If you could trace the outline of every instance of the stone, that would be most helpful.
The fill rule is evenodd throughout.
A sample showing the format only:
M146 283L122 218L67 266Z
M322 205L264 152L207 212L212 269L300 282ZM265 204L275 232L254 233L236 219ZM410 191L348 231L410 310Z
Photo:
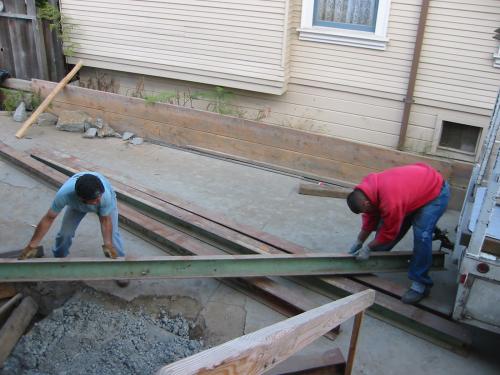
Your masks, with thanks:
M93 127L88 129L87 130L82 137L86 138L95 138L97 134L98 130L98 129Z
M53 114L45 112L46 113L42 113L38 118L37 122L38 126L52 126L56 125L57 121L58 121L58 117Z
M27 119L26 106L24 102L21 102L16 109L16 110L13 116L14 121L21 122L23 122Z
M144 139L139 137L136 137L132 138L129 142L134 145L138 145L142 144L144 140L142 140Z
M134 133L130 132L124 132L123 137L122 135L122 140L126 141L127 140L128 140L134 136Z
M84 132L91 127L92 121L92 117L84 111L71 111L65 110L60 113L56 127L58 129L63 131L76 132Z
M106 122L101 118L96 118L95 125L97 129L97 136L101 138L106 137L114 136L115 132L113 128Z

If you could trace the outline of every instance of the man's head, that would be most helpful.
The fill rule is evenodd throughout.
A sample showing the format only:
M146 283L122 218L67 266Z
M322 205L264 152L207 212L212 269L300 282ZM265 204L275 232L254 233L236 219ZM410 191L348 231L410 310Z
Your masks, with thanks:
M374 212L375 208L365 194L359 189L354 189L347 197L347 203L351 211L356 214Z
M75 190L77 195L84 203L92 205L98 204L100 200L101 196L105 190L103 185L101 181L97 176L90 174L84 174L77 178L75 185Z

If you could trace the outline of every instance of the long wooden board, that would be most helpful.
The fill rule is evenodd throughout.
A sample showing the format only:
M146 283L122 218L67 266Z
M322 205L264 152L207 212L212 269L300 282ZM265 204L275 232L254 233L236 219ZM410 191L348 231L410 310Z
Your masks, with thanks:
M394 166L419 162L428 163L443 173L444 177L450 177L452 184L464 188L468 181L467 171L472 169L467 163L449 162L423 156L351 142L335 138L277 126L167 104L146 105L142 99L129 97L76 87L67 87L56 99L59 103L79 106L83 109L101 110L105 118L114 126L134 127L133 131L139 133L148 131L151 137L175 144L205 147L219 151L228 142L234 144L227 150L236 155L247 157L252 155L248 149L260 150L262 145L261 158L273 163L278 159L283 166L306 170L322 159L331 163L337 163L345 176L339 176L337 170L335 175L325 176L356 182L360 175L365 175L367 170L378 171ZM47 95L54 88L54 83L34 79L32 85L34 90L40 90L43 95ZM199 144L203 139L210 136L217 137L212 144ZM291 153L301 154L302 158L290 159ZM276 155L285 151L289 152L287 158ZM308 162L310 158L316 163Z

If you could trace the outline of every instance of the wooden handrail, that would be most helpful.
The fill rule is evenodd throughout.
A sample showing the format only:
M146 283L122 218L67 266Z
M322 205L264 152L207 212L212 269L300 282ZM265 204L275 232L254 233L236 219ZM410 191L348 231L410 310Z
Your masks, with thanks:
M212 375L235 374L255 375L261 374L275 366L349 318L362 312L374 303L375 297L375 290L366 290L306 312L278 323L191 356L164 367L159 370L155 375L188 375L195 374ZM355 345L357 341L357 331L355 340L351 341ZM353 355L355 350L350 350Z

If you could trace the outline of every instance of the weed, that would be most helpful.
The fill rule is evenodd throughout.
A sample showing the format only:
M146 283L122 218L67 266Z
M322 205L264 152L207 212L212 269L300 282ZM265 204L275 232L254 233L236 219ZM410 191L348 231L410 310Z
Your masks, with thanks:
M118 93L120 85L116 83L114 78L110 78L107 74L99 72L96 68L95 72L95 76L87 79L80 79L80 87L82 87L105 92Z
M48 21L50 31L55 30L57 36L60 41L62 41L63 47L63 51L65 55L71 57L75 55L75 49L79 47L79 44L71 41L71 32L76 29L76 25L70 23L67 17L64 17L56 7L40 0L38 10L38 18L42 20Z
M239 109L231 104L231 101L234 97L234 93L230 91L227 91L224 87L216 86L213 90L204 92L199 92L192 95L192 99L204 99L209 101L206 110L214 112L224 115L231 115L240 117L244 117L244 112Z
M1 88L0 91L2 94L3 98L3 102L2 104L3 110L10 112L14 112L23 99L23 93L19 91L15 90L5 89Z
M145 102L146 100L146 104L151 105L155 103L171 103L172 105L172 100L177 97L178 97L178 92L168 91L163 91L155 95L145 95L144 98Z

